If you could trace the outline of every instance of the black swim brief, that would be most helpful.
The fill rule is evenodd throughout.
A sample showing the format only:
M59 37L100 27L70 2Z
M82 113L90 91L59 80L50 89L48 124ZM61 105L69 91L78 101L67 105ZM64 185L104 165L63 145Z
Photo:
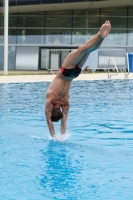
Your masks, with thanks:
M62 66L61 65L60 70L64 76L74 78L78 77L81 72L81 69L76 65L74 68L70 69L66 69Z

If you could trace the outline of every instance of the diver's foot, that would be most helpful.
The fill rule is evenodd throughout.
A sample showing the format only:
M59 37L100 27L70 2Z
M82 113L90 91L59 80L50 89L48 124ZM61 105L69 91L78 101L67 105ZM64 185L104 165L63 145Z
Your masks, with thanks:
M101 27L98 33L99 33L102 38L103 38L107 37L110 31L111 27L111 25L109 21L106 21Z

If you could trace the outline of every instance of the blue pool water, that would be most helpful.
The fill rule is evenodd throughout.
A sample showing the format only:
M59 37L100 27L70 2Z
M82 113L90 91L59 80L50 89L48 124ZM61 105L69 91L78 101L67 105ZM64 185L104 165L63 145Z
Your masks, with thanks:
M70 101L71 105L67 126L67 132L68 140L63 142L54 141L50 139L48 130L44 114L45 93L49 84L48 82L40 83L26 83L0 84L0 200L127 200L133 200L133 107L133 80L113 80L109 81L73 81L70 93L71 97ZM55 123L56 132L59 133L59 123Z

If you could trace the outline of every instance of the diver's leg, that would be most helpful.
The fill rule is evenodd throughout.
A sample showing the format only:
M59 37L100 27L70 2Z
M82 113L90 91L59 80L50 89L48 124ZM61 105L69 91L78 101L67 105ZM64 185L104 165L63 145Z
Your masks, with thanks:
M101 38L101 39L91 51L84 54L84 55L81 59L77 64L80 68L82 68L86 62L90 53L98 49L101 45L104 39L105 38Z
M83 45L78 48L70 53L68 55L64 61L62 65L64 68L68 68L69 69L75 67L76 64L80 63L83 57L83 60L86 59L87 55L89 55L89 53L93 51L100 46L103 40L103 38L107 36L110 30L111 26L109 21L106 21L102 26L96 35L94 36ZM77 65L80 67L83 67L81 66ZM85 58L84 56L85 54Z

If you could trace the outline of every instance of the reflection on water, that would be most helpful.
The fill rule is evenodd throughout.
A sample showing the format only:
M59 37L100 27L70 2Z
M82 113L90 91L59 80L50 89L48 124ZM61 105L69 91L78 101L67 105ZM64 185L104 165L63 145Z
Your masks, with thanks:
M45 163L45 167L43 176L41 180L41 185L46 189L48 198L51 193L53 195L52 198L59 198L63 199L68 193L68 188L70 192L71 190L71 196L74 191L72 191L78 180L80 176L80 168L77 172L76 167L74 164L71 152L66 149L64 144L62 143L55 142L51 141L50 143L49 141L48 147L46 152L42 152Z

